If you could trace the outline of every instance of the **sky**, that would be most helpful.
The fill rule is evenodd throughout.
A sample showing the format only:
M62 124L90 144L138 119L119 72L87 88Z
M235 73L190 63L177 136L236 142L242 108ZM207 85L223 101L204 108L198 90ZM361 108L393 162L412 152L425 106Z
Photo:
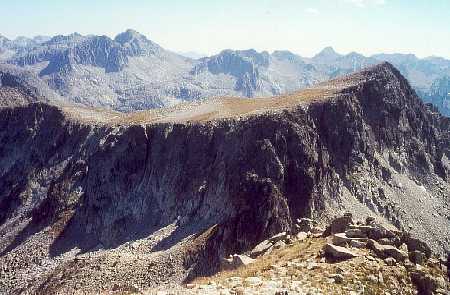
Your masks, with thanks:
M312 56L327 46L332 46L337 52L346 53L354 51L367 55L378 53L413 53L420 57L435 55L450 58L450 0L186 0L29 0L0 0L0 11L5 12L0 19L0 34L12 39L18 36L53 35L74 33L114 36L129 28L135 29L163 47L178 52L193 51L210 55L217 53L224 49L246 49L253 48L259 51L288 50L304 56Z

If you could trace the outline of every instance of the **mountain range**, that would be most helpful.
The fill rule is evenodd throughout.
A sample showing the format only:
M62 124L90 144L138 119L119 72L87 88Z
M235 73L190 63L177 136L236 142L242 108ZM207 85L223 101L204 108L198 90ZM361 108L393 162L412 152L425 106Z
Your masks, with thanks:
M327 47L312 58L305 58L288 51L260 52L253 50L224 50L217 55L196 59L191 58L166 50L143 35L133 30L127 30L112 39L106 36L82 35L76 33L66 36L19 38L12 40L0 36L0 70L6 71L5 64L25 70L32 80L41 79L48 85L47 93L51 91L61 100L93 107L104 107L122 111L142 110L173 105L181 102L221 96L260 97L289 93L335 77L357 71L367 66L387 61L395 65L409 81L424 101L432 103L445 115L450 115L449 87L450 61L443 58L435 57L420 59L411 54L380 54L369 57L354 52L344 55L336 53L333 48Z
M450 121L420 100L406 79L388 62L280 97L255 99L225 98L179 104L174 107L130 113L42 102L41 80L28 81L26 73L0 74L0 294L7 294L143 294L147 288L162 288L189 282L194 278L213 275L220 270L223 259L235 253L248 253L263 241L279 234L294 237L298 218L311 218L321 227L345 213L382 224L375 239L383 243L382 249L408 257L408 251L430 258L428 265L407 268L394 261L392 266L366 252L358 261L368 269L376 260L388 283L388 271L401 268L407 280L432 263L431 252L441 256L448 252L450 245ZM124 72L135 54L161 55L161 48L146 41L145 46L121 36L113 44L104 37L97 40L114 46L104 60L83 53L88 45L72 50L68 60L77 60L81 55L97 66L74 65L102 69L105 76ZM286 52L263 55L248 51L237 54L228 51L228 61L215 57L203 59L191 71L210 76L239 76L235 64L261 74L254 65L271 68L272 56L279 56L276 60L290 60L298 58ZM312 264L320 276L327 265L320 256L308 255L307 262ZM58 63L53 66L41 66L42 70L73 71L72 64ZM318 239L323 242L324 229L306 229L304 235L319 234ZM403 280L394 287L378 284L382 289L405 288L412 284ZM265 90L266 84L244 79L243 83L255 83ZM226 74L219 73L223 63L230 65ZM369 282L367 270L359 280ZM419 285L434 284L436 280L430 279ZM350 274L345 274L346 283L350 283ZM347 234L362 236L353 230ZM350 269L356 274L360 268Z

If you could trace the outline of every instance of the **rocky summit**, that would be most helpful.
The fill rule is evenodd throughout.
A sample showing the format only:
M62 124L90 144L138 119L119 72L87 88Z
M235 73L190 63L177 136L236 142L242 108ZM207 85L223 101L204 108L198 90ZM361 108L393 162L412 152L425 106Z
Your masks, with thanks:
M295 93L255 100L220 98L181 104L168 108L132 113L126 113L72 106L61 102L46 102L42 94L10 76L3 78L0 95L0 294L45 294L140 293L169 290L181 286L221 293L210 285L227 284L230 294L245 294L247 287L272 286L273 294L334 294L373 294L446 294L445 269L439 265L450 248L450 120L423 103L400 72L389 63L382 63L353 74L322 83ZM116 38L129 54L141 50L144 39L129 43L134 33ZM218 70L217 63L235 64L236 58L203 59L199 72L205 68ZM243 273L211 279L209 285L200 278L239 270ZM264 262L264 255L272 255L269 265L246 272L246 267ZM317 284L319 277L332 285ZM91 59L93 63L103 64L104 60ZM353 216L367 222L354 222ZM241 63L242 68L251 69L246 63Z

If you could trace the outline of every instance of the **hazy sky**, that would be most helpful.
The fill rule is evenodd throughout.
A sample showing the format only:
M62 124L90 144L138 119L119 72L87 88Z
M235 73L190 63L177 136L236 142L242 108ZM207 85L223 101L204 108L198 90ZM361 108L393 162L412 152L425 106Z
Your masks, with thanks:
M0 0L0 10L2 14L0 21L0 33L11 39L21 35L25 36L67 34L77 32L84 34L102 34L112 36L129 28L134 28L165 48L175 51L193 51L211 54L226 48L267 50L286 49L305 56L311 56L326 46L333 46L338 52L345 53L356 51L368 55L381 52L414 53L421 57L435 55L450 58L450 0L250 0L126 0Z

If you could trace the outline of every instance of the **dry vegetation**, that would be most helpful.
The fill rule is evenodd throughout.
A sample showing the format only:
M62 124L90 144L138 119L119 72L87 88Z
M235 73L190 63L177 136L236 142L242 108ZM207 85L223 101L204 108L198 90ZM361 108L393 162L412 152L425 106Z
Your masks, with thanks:
M222 119L243 117L251 115L261 114L270 111L275 112L289 109L298 105L332 98L336 95L336 90L323 88L310 88L292 94L268 98L249 99L243 98L218 98L195 102L183 103L177 105L173 107L136 112L126 114L112 111L93 109L84 107L62 106L65 113L72 118L92 123L96 122L105 124L120 125L167 123L202 122Z
M211 277L198 278L193 283L198 285L212 282L226 286L229 279L235 277L240 277L244 279L250 277L259 277L265 280L284 278L283 285L287 286L294 281L300 281L320 290L324 294L348 294L352 291L358 291L368 295L375 294L386 294L387 289L392 294L415 294L415 288L412 284L407 270L401 265L387 266L383 260L372 256L367 249L355 249L361 256L351 260L333 263L322 257L322 249L326 242L325 238L308 238L307 240L296 242L287 247L273 251L269 255L258 258L255 263L234 270L221 272ZM343 283L337 283L331 278L337 274L341 274L344 278ZM281 274L275 271L280 269L284 269Z

